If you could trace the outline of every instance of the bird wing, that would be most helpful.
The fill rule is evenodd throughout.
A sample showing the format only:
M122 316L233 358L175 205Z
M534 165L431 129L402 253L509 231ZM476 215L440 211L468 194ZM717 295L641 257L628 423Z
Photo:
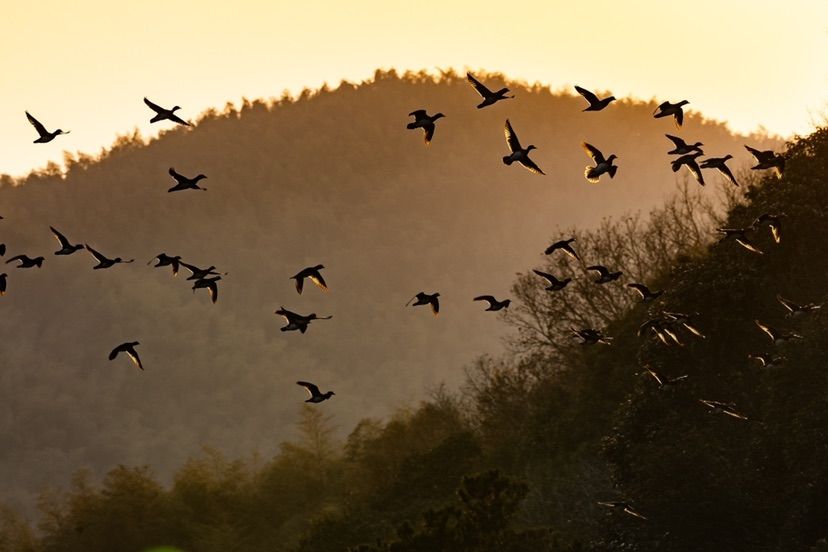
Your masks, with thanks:
M595 265L587 267L587 270L594 271L598 272L602 277L607 275L609 274L609 270L605 267L601 265Z
M165 111L165 109L156 104L144 97L143 102L154 111L159 114L164 111Z
M16 256L9 258L6 262L6 264L13 263L11 262L18 261L25 261L27 256L23 255L16 255Z
M683 123L683 109L679 106L674 115L675 116L676 126L681 127Z
M605 162L605 159L602 153L597 148L590 144L585 142L582 142L581 146L587 154L591 157L593 161L596 165Z
M774 330L769 326L766 325L762 323L758 320L754 320L755 324L773 340L775 340Z
M218 290L217 279L213 279L215 280L210 280L207 286L208 291L210 295L212 303L215 304L218 298Z
M624 507L623 511L628 514L635 517L646 521L648 519L647 518L637 512L627 505L626 507Z
M698 164L695 160L690 160L685 163L689 170L696 180L700 185L704 186L705 184L701 170Z
M467 80L481 97L486 98L492 95L492 92L484 85L479 81L469 72L466 73Z
M763 252L751 243L746 237L742 236L743 237L736 237L735 240L739 245L752 252L759 254L763 254Z
M519 140L511 125L509 120L507 119L505 123L504 132L505 137L511 151L513 152L520 151L523 149L520 144Z
M180 261L180 265L184 267L191 272L192 276L193 275L197 272L201 272L201 269L193 265L187 263L183 261Z
M567 243L568 244L564 244L561 248L564 252L574 259L579 261L581 260L579 256L571 246L571 245Z
M309 276L310 280L319 288L324 291L328 291L327 285L322 275L318 273L313 274Z
M108 261L110 260L97 251L87 244L86 243L85 247L92 255L94 258L100 262Z
M439 303L439 299L436 297L432 297L429 301L431 308L433 315L438 317L440 308Z
M592 105L597 103L600 101L598 97L590 91L579 86L575 85L574 87L576 91L588 101Z
M481 295L483 296L478 296L473 299L473 301L485 301L489 303L491 305L492 305L497 302L496 301L495 297L494 297L490 295Z
M125 351L131 360L139 369L144 370L142 363L138 354L133 348L130 348Z
M736 186L738 187L739 185L731 171L724 162L717 166L717 169Z
M27 111L25 111L28 120L36 130L40 136L48 135L48 132L42 123L41 123Z
M776 298L779 303L791 313L798 309L800 307L791 301L783 298L783 297L777 293Z
M419 109L413 111L409 113L409 116L414 116L417 121L428 118L427 111L423 109Z
M763 152L749 146L745 145L745 149L752 154L757 161L761 161L763 157Z
M705 338L705 335L697 328L693 325L687 321L685 321L681 323L686 329L695 335L701 338Z
M642 298L646 298L650 294L650 290L645 285L637 283L630 283L626 286L633 289L640 294Z
M427 124L423 127L424 133L424 141L426 145L430 145L430 141L432 140L435 130L435 126L432 122L432 124Z
M682 139L673 135L665 134L665 136L673 142L675 146L675 148L682 148L687 146L686 142Z
M558 283L558 279L554 276L551 274L537 270L533 269L533 272L537 275L545 279L546 280L551 284L553 284Z
M781 242L781 224L778 222L771 222L770 225L771 232L774 240L777 244Z
M171 114L168 118L173 121L179 124L186 126L191 126L190 122L185 121L175 114Z
M659 386L663 385L663 383L661 379L656 372L651 369L648 368L646 371L649 375L655 379Z
M188 179L179 173L172 167L170 167L168 171L168 172L174 179L178 184L182 184L186 182Z
M317 385L309 382L301 381L297 381L296 383L301 386L305 388L309 394L310 397L313 397L321 395L320 391Z
M295 280L295 285L297 292L297 293L301 295L303 290L304 277L298 275L293 277Z
M545 173L541 170L537 164L526 156L525 156L520 160L520 164L534 174L545 175Z
M71 246L70 242L67 239L64 235L53 227L50 226L50 229L55 237L58 241L62 248L67 248Z
M119 344L119 346L113 349L110 353L108 357L109 360L111 361L115 359L121 350L121 346Z

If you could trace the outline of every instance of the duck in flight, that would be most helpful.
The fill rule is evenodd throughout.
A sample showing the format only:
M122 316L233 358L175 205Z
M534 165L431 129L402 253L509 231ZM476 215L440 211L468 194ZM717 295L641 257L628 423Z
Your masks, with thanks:
M544 254L549 255L558 250L562 251L572 258L578 261L582 260L572 247L571 243L577 240L574 238L568 238L570 239L561 240L554 243L549 246L545 249Z
M672 378L666 378L660 375L649 367L645 367L645 373L653 378L657 384L660 390L666 390L671 389L688 378L688 375L684 375Z
M639 327L637 334L640 338L649 330L666 346L676 345L681 346L685 345L679 339L677 334L671 327L671 322L663 318L654 318L646 321Z
M295 286L298 294L302 295L304 280L307 278L321 290L327 292L328 288L326 283L319 270L326 268L321 263L312 267L305 268L290 278L295 280Z
M134 346L141 344L137 341L133 342L126 342L114 348L110 353L108 357L110 361L114 360L120 353L125 353L130 359L139 369L144 370L141 360Z
M87 244L85 246L89 252L99 263L92 269L107 269L117 264L127 264L132 263L135 259L125 260L119 257L112 259L107 258Z
M315 320L327 320L332 318L332 315L323 317L319 317L315 312L308 315L301 315L288 310L283 307L279 307L281 308L274 313L281 316L286 320L286 325L279 329L284 332L299 330L303 335L306 331L310 323Z
M694 152L703 153L703 151L700 146L705 145L699 141L691 145L690 145L679 137L667 134L664 135L673 142L674 148L666 153L673 155L686 155Z
M732 155L728 154L723 157L713 158L709 158L702 160L699 166L703 169L716 169L730 181L733 185L738 187L739 185L726 163L730 159L732 159Z
M409 305L413 306L430 305L432 312L436 318L439 314L440 307L439 304L439 299L440 293L427 294L427 293L421 291L408 301L405 306L408 307Z
M656 299L661 296L664 292L663 290L659 290L654 292L649 289L646 285L638 283L630 283L625 286L636 291L641 297L643 303L648 303Z
M734 403L726 403L718 401L699 399L699 401L710 409L709 412L713 414L724 414L740 420L748 421L750 419L737 411L736 411Z
M319 387L313 383L302 381L296 381L297 385L304 387L307 391L310 397L304 402L309 403L320 403L331 398L336 394L332 391L327 391L325 394L321 393Z
M718 243L721 243L728 240L733 240L741 246L749 251L759 254L764 254L762 250L755 246L751 240L747 237L747 232L753 229L751 228L726 228L722 227L716 229L716 232L722 235Z
M612 179L616 173L618 167L613 165L613 161L618 157L613 153L609 157L605 158L601 151L589 143L583 142L581 145L584 150L591 158L595 164L595 166L586 165L584 175L590 183L598 183L601 175L606 173Z
M594 111L600 111L607 107L611 102L617 100L613 95L606 98L599 99L597 95L590 91L579 86L575 85L575 89L589 104L586 108L582 110L583 112Z
M674 116L676 127L681 127L683 123L683 106L689 104L688 100L683 100L674 104L667 101L661 103L654 112L654 118L660 118L670 116Z
M219 276L217 275L225 276L230 273L220 273L216 272L216 267L212 265L205 269L200 268L194 265L181 261L178 263L192 273L186 280L201 280L210 276Z
M584 346L588 345L601 344L610 345L613 339L612 337L604 336L600 330L590 328L580 329L571 328L573 336L579 338Z
M492 105L501 100L510 99L514 98L514 95L510 96L505 95L509 92L509 89L504 87L495 92L492 91L475 78L469 71L466 75L467 80L483 99L483 101L476 107L479 109Z
M194 294L197 289L208 289L212 303L215 304L218 298L218 287L217 282L222 279L220 275L213 278L204 278L195 281L192 288Z
M776 214L764 213L755 219L751 226L754 230L758 230L763 225L768 225L770 228L772 237L777 244L781 242L781 219L787 216L783 213Z
M648 519L642 515L632 508L628 502L619 501L607 502L598 501L597 504L610 508L616 509L621 511L633 517L646 521Z
M704 186L705 184L700 166L698 164L697 159L704 153L698 152L683 155L671 162L671 167L673 172L679 171L682 166L686 166L691 174L692 174L699 185Z
M598 279L593 281L598 284L603 284L617 280L624 274L620 271L615 272L611 272L608 268L602 265L594 265L592 266L586 267L586 270L591 271L597 272L599 274Z
M49 226L51 231L61 246L61 249L55 252L54 255L70 255L85 248L83 244L73 244L60 232L53 227Z
M764 368L770 369L781 365L787 360L786 357L769 353L753 354L748 354L749 359L757 361L763 369Z
M533 145L529 145L526 149L522 148L518 138L511 125L508 119L505 121L504 134L511 153L503 158L503 163L510 166L513 162L517 162L531 172L541 175L545 174L529 157L529 152L534 149L538 149Z
M786 317L794 317L821 309L822 305L813 303L802 304L798 304L790 300L783 298L781 295L777 294L776 299L787 311Z
M445 117L444 113L437 113L430 117L425 110L420 109L409 113L409 116L413 116L415 120L407 124L407 129L413 130L419 128L423 129L424 133L424 141L427 147L429 145L432 139L435 131L435 124L438 119Z
M64 131L60 129L50 132L46 129L42 123L41 123L27 111L25 113L28 120L40 136L32 143L46 143L50 142L58 136L58 135L70 133L72 131Z
M16 261L20 262L16 268L27 268L25 269L36 267L40 268L45 258L41 256L31 258L26 255L18 255L8 259L5 264L8 264Z
M489 306L484 310L489 311L499 311L503 309L508 309L512 299L506 299L502 301L497 300L494 296L490 295L482 295L474 298L473 301L483 301L487 302Z
M168 193L186 190L196 190L205 191L208 189L198 186L198 181L208 178L203 174L199 174L193 178L189 178L177 172L174 168L170 167L168 172L172 178L176 181L176 185L168 189Z
M676 327L682 327L697 337L704 339L705 335L700 330L692 321L692 315L683 313L667 311L662 311L665 320L669 326Z
M181 256L170 256L162 252L148 262L147 265L150 265L152 262L157 260L157 264L154 265L154 268L169 266L173 267L172 268L173 276L177 276L180 268Z
M757 165L750 168L753 170L773 169L777 178L782 178L785 167L785 159L783 155L775 153L771 150L760 151L749 146L745 145L746 150L752 154L757 161Z
M559 291L563 289L570 283L572 279L570 278L559 279L553 275L549 273L533 269L533 272L538 276L542 278L548 282L548 286L544 288L547 291Z
M185 121L176 115L175 111L181 109L180 106L175 106L171 109L166 109L156 104L144 97L144 103L155 112L155 114L150 121L150 124L164 120L168 120L185 126L191 126L189 122Z
M780 345L795 340L801 340L805 338L801 335L794 332L777 328L763 323L758 320L754 320L755 324L764 332L765 332L775 345Z

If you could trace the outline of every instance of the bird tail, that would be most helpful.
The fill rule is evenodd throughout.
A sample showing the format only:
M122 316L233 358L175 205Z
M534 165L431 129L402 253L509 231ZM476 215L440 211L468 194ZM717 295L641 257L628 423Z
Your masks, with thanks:
M611 166L608 171L610 178L614 178L615 175L617 171L617 166Z
M598 183L600 178L596 176L594 171L595 167L587 166L586 165L584 173L585 178L591 183Z
M406 128L409 129L416 129L417 127L415 122L410 122L412 123L408 123Z
M511 165L513 162L512 158L509 156L505 156L501 159L503 159L503 163L507 165Z

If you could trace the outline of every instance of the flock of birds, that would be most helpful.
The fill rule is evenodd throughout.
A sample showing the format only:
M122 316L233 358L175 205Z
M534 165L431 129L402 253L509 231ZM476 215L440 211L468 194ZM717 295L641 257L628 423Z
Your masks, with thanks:
M674 147L666 153L676 156L670 165L674 173L685 166L700 185L705 184L701 169L715 169L734 185L739 185L726 163L733 155L700 159L704 154L701 141L690 144L680 137L665 134ZM645 322L638 330L639 336L651 335L666 346L683 345L684 333L700 338L705 337L688 314L662 310L660 315ZM193 294L199 289L207 289L213 304L218 300L218 282L229 273L220 273L213 264L205 269L162 252L148 262L156 262L154 268L170 267L175 277L182 267L190 272ZM754 254L764 253L747 237L751 233L769 226L775 243L780 243L782 214L763 213L747 228L718 228L722 241L731 240ZM508 153L501 158L505 165L517 164L538 175L546 174L529 156L535 145L523 147L510 121L506 118L504 130ZM61 247L53 255L64 256L86 250L97 262L93 269L109 269L119 264L133 263L134 259L110 258L87 244L74 243L54 227L49 228ZM582 147L593 163L585 167L584 175L587 181L597 184L603 174L613 178L618 170L615 154L605 156L596 146L583 142ZM468 72L466 79L483 100L475 107L481 109L515 97L508 88L490 89ZM434 137L437 121L445 116L442 112L431 115L424 109L418 109L408 114L415 119L407 125L407 129L423 131L425 144L429 145ZM281 307L274 313L283 317L286 323L280 331L298 331L304 334L313 320L330 320L333 316L303 315ZM784 156L771 151L762 151L744 146L756 159L754 170L772 169L780 179L786 165ZM328 287L321 272L325 267L319 264L301 270L292 277L298 294L302 295L305 279L326 292ZM683 100L676 103L662 102L653 114L655 118L672 117L678 130L683 125L684 107L690 102ZM168 172L176 184L167 191L206 190L198 183L207 177L202 174L188 178L171 167ZM582 345L611 344L613 338L594 328L570 328ZM168 121L181 125L192 126L177 115L178 105L168 110L144 97L144 103L155 113L150 122ZM583 112L601 112L617 99L613 96L602 98L578 85L575 89L588 103ZM756 320L756 324L776 345L804 337L792 331L776 328ZM144 367L136 348L139 341L128 341L117 346L109 353L109 361L124 353L141 371ZM584 268L596 274L595 285L604 285L619 280L624 274L599 264L592 264ZM440 294L420 291L405 306L428 306L436 317L440 311ZM47 143L69 132L58 129L50 131L27 111L26 116L39 135L33 143ZM573 245L574 237L552 243L543 253L550 255L560 252L584 265ZM711 411L743 420L749 420L731 403L699 399ZM560 292L572 281L571 277L560 278L546 272L534 270L535 274L546 282L545 291ZM664 290L652 291L643 283L632 282L625 285L637 293L644 304L656 301L664 294ZM798 304L779 296L778 300L793 318L822 307L814 303ZM320 403L336 395L333 391L322 392L313 382L297 381L308 392L308 403ZM18 269L41 268L45 258L19 254L8 259L6 263L18 262ZM509 308L511 299L500 300L491 295L479 295L472 300L488 303L486 311L498 311ZM664 377L647 366L645 372L662 388L669 388L687 379L687 375L671 378ZM757 353L749 356L767 369L785 362L784 357L771 353ZM647 520L627 502L599 502L604 506L615 508L639 519ZM0 296L6 292L7 273L0 275ZM5 256L6 244L0 244L0 256Z

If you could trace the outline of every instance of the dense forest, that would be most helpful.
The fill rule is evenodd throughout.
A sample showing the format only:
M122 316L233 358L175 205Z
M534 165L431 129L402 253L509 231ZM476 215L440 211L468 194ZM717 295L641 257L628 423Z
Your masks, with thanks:
M787 320L775 294L803 302L822 302L825 263L820 256L826 194L820 181L828 158L828 133L822 130L788 144L788 167L783 180L738 170L741 188L689 185L669 168L669 123L651 119L655 103L623 100L598 118L583 112L582 98L509 82L520 101L477 112L473 92L461 77L378 73L373 81L205 114L193 130L171 130L152 142L129 136L98 157L68 156L65 175L54 167L0 187L1 238L11 252L47 255L42 271L10 272L2 322L8 348L3 356L3 465L7 508L0 518L0 551L147 550L163 545L188 550L562 550L805 550L826 547L825 379L819 313ZM228 271L217 305L144 262L161 250ZM648 305L619 283L596 287L572 258L540 255L550 241L572 234L582 258L625 271L625 279L668 291ZM680 135L703 142L709 155L734 154L734 168L750 162L741 144L780 146L773 138L733 136L724 125L690 114ZM93 273L89 256L52 257L49 226L138 263L101 274ZM753 235L761 256L730 241L714 244L716 225L745 227L763 212L786 213L782 241L776 245L766 227ZM550 174L545 178L502 164L504 117L539 148L533 158ZM637 329L663 309L691 313L704 338L684 332L668 345ZM753 319L797 329L806 339L782 346L784 366L762 370L746 355L774 350ZM583 180L582 139L619 155L617 178L594 186ZM280 334L272 311L280 306L335 315L303 335ZM405 113L420 107L445 112L430 148L405 127ZM325 263L332 293L294 292L288 276L317 261ZM208 175L207 192L168 196L167 167ZM114 343L140 338L146 373L105 361ZM296 378L310 379L338 392L331 402L304 407ZM442 292L441 317L401 308L419 290ZM516 304L500 318L469 301L475 294L510 294ZM571 337L572 328L595 327L614 338L611 346L581 346ZM547 293L530 268L574 276L570 288ZM734 402L749 420L707 414L699 399ZM598 501L629 501L645 520L599 505ZM20 516L43 485L34 524ZM667 378L688 375L677 385L658 385L648 368Z

